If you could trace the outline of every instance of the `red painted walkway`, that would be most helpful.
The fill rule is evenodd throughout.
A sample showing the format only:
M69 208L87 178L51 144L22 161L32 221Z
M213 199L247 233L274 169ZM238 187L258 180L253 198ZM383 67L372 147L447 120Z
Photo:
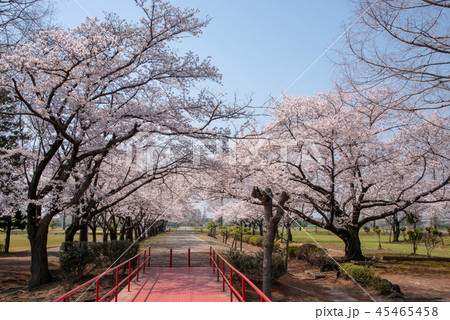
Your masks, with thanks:
M210 267L172 267L151 267L146 269L146 274L139 273L139 283L134 280L131 283L131 289L128 293L127 287L119 293L118 301L125 302L226 302L230 301L229 289L226 292L222 291L222 281L216 282L216 276L212 271Z

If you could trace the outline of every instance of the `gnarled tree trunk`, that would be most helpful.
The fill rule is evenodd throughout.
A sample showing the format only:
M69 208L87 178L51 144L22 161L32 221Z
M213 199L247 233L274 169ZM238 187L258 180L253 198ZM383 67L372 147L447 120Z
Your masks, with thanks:
M252 196L260 200L264 207L264 218L267 230L264 241L263 275L263 292L267 297L271 299L271 285L272 257L275 239L278 229L278 225L284 213L284 206L289 197L287 193L283 192L280 196L278 203L276 204L277 208L275 214L273 214L273 194L270 188L267 188L263 191L256 187L252 190Z
M41 208L33 204L29 204L27 209L28 221L27 230L28 232L28 236L31 248L31 265L30 269L31 273L31 277L28 285L30 289L38 287L43 284L50 282L52 277L48 268L47 241L49 224L54 215L50 214L41 219Z
M360 240L359 236L359 232L360 228L353 227L349 227L344 230L339 230L337 234L345 243L345 260L364 261L365 259L362 253Z

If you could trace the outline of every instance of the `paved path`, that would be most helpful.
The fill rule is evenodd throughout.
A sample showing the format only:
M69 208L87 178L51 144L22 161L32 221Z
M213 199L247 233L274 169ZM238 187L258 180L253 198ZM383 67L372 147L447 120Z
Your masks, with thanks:
M172 247L172 265L178 267L188 267L188 250L190 247L191 253L191 267L200 267L209 266L209 254L210 246L207 242L196 237L194 230L183 227L183 230L173 230L148 239L141 247L151 247L151 266L160 267L165 267L169 266L170 258L170 250Z
M146 274L141 274L139 278L139 282L133 281L129 293L126 288L119 293L118 301L123 302L226 302L230 300L229 290L222 292L222 282L217 282L216 277L212 272L211 268L207 267L172 267L152 267L146 270Z
M139 282L132 280L130 293L126 288L119 293L118 300L130 302L225 302L230 300L229 291L223 292L222 282L217 282L216 277L209 266L209 254L210 246L207 242L196 237L192 229L184 227L180 230L173 230L149 239L143 246L151 246L151 257L150 268L146 268L146 273L139 276ZM188 267L188 248L191 248L191 268ZM169 267L171 247L173 256L172 261L173 268Z

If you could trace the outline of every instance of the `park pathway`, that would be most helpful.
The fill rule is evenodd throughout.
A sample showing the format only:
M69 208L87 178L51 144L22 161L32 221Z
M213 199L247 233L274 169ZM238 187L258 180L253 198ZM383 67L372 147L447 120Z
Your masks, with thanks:
M203 240L195 236L195 230L189 227L182 227L179 229L170 231L148 239L147 241L142 244L143 249L149 246L151 247L151 267L164 267L169 266L170 260L170 249L172 249L172 265L175 267L181 267L188 266L188 249L190 249L191 255L191 267L202 267L209 266L209 256L210 244Z
M222 282L217 282L216 277L209 266L209 254L210 246L207 242L196 237L193 229L185 227L179 230L173 230L148 240L143 246L151 246L151 253L150 268L146 267L145 274L141 273L137 282L135 278L131 283L129 293L127 287L118 294L118 301L127 302L223 302L230 301L229 290L222 291ZM191 267L188 267L188 248L191 253ZM170 249L172 249L172 267L169 267L170 259Z

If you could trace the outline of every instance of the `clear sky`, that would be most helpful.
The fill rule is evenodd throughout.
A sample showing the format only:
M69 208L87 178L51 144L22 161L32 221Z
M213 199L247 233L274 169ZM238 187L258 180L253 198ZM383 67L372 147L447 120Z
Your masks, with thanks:
M346 0L323 0L319 1L301 0L282 0L278 1L262 0L172 0L171 3L177 6L196 8L200 10L199 17L209 17L213 19L200 38L190 38L185 40L180 48L192 50L201 57L211 56L213 63L223 75L223 87L218 90L232 94L236 93L242 98L253 95L255 107L261 105L271 95L277 97L291 85L342 33L344 23L349 24L351 8ZM123 18L137 20L139 16L133 0L58 0L56 10L56 19L62 26L73 27L83 22L87 14L78 6L77 2L92 16L103 17L103 11L115 12ZM311 94L331 90L334 84L334 75L333 66L329 59L334 53L330 51L323 57L287 92L292 95ZM343 38L336 45L342 44Z

